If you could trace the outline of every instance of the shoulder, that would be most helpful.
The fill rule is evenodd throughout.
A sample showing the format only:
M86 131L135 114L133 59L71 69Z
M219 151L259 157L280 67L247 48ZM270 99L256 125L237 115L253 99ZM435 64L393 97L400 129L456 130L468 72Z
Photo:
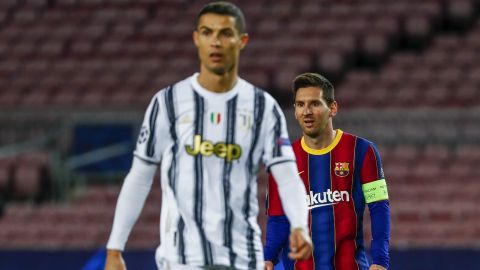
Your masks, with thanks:
M155 99L158 103L161 99L165 99L164 98L167 93L176 93L180 91L185 91L185 89L189 89L191 88L190 83L190 77L188 77L182 80L171 84L162 88L155 93L151 100L151 103L155 102Z
M343 131L343 138L349 138L349 137L354 139L355 140L357 145L371 146L375 147L375 144L371 141L365 138L358 136L354 134Z
M296 140L292 143L292 147L297 148L301 148L301 138Z
M292 143L292 147L295 153L305 152L302 147L301 142L301 138L296 140Z

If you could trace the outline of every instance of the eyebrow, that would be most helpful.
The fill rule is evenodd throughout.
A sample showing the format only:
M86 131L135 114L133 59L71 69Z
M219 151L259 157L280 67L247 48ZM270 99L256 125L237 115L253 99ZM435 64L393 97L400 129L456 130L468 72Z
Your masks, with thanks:
M202 29L213 31L215 31L215 29L209 27L204 25L200 25L199 27L198 25L198 30L204 30ZM234 28L230 27L226 27L218 29L218 31L222 31L229 30L234 31Z

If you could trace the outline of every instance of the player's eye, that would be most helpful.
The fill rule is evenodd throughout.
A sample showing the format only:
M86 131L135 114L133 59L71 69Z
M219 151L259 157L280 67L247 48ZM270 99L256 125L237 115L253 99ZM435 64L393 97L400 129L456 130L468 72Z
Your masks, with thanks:
M229 30L224 30L226 31L222 31L221 34L223 36L228 38L233 37L234 34L233 31Z
M211 35L212 31L211 31L207 29L204 29L200 31L200 34L204 36L208 36Z
M317 107L321 106L321 103L319 101L316 101L312 102L312 104L313 107Z

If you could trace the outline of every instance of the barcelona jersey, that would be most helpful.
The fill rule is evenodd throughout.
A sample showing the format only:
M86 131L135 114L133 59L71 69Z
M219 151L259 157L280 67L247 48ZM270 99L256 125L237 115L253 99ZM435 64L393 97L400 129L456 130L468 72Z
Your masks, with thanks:
M365 251L363 233L363 212L368 204L372 217L372 252L373 262L388 268L388 247L390 226L389 221L390 216L386 184L381 162L378 152L374 144L362 138L337 130L334 141L326 148L318 150L310 148L305 143L303 138L292 144L296 157L299 174L305 185L307 193L306 198L309 208L309 223L311 235L314 246L313 254L309 259L301 261L290 261L285 255L288 251L288 244L289 226L283 210L275 181L270 174L267 203L267 213L269 217L267 229L267 243L265 247L265 260L275 261L282 251L285 269L324 270L368 270L369 264Z

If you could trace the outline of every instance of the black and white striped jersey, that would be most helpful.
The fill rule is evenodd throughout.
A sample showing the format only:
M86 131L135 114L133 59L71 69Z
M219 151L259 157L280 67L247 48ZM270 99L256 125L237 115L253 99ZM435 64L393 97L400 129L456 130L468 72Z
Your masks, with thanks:
M198 73L158 92L153 98L146 112L134 155L146 162L160 164L161 171L162 201L161 220L160 224L161 244L157 250L157 258L162 258L172 262L197 266L204 265L229 265L238 269L263 269L263 258L261 238L261 231L257 222L258 209L256 176L261 161L268 167L274 164L294 161L294 155L288 137L285 118L278 104L269 94L240 78L233 89L224 93L215 93L202 88L197 81Z

